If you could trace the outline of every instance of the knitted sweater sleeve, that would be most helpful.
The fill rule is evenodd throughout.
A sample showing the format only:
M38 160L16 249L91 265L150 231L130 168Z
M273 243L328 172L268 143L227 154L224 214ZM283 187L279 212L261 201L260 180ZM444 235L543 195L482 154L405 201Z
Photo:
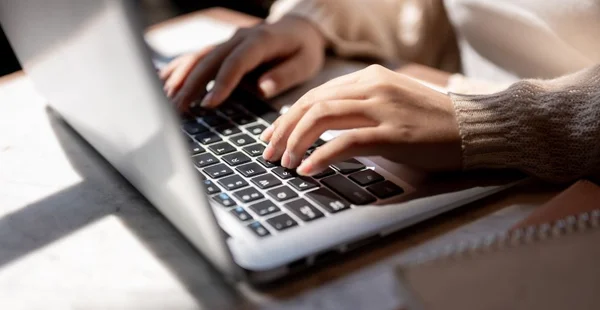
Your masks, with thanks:
M503 91L484 95L470 95L450 93L454 106L462 139L463 165L464 169L489 168L515 168L545 180L555 182L565 182L586 176L597 175L600 171L600 64L572 74L551 80L523 80L513 84Z

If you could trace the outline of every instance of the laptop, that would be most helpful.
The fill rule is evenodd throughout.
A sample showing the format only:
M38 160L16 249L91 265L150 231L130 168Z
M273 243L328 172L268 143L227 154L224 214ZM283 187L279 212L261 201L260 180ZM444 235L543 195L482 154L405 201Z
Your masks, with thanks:
M116 0L21 0L0 2L0 22L25 71L52 108L105 158L136 188L228 279L259 283L271 282L352 250L415 223L501 190L510 185L471 186L458 190L434 191L437 185L424 182L424 175L381 158L356 158L335 164L313 178L300 177L275 163L266 162L261 155L266 145L257 137L280 114L265 102L243 90L237 90L221 108L211 111L194 108L192 117L181 119L164 94L147 45L134 1ZM330 134L315 142L309 153L334 137Z

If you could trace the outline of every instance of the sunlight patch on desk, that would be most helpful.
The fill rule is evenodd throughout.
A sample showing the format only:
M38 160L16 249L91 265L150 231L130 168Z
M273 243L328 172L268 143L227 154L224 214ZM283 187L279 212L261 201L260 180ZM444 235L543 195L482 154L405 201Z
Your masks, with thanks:
M195 299L169 270L130 230L117 216L109 215L95 221L60 239L26 255L0 268L0 308L7 309L15 305L31 308L41 307L46 309L67 308L108 308L117 306L121 308L174 308L191 307L196 304ZM60 292L71 292L67 296Z

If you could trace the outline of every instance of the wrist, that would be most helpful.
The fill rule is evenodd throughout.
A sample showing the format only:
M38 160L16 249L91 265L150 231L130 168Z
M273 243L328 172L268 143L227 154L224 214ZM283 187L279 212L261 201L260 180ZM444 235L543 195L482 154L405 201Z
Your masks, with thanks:
M328 48L328 41L326 37L318 25L310 19L303 16L295 15L287 15L282 19L291 21L296 24L302 29L304 34L311 38L311 43L321 47L324 50Z

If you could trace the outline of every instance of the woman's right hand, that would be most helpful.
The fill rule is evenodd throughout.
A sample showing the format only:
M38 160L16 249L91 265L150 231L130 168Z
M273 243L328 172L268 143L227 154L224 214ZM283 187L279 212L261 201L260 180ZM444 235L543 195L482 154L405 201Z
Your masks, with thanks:
M165 82L164 87L167 94L180 111L187 111L192 102L202 96L201 107L214 108L223 102L231 93L245 75L262 64L278 60L277 65L262 75L258 80L258 87L266 98L272 97L309 79L321 69L324 63L325 39L316 26L304 18L291 16L287 16L272 24L261 24L254 27L241 29L228 41L219 45L177 58L161 70L160 76ZM215 84L207 94L206 85L213 79Z

